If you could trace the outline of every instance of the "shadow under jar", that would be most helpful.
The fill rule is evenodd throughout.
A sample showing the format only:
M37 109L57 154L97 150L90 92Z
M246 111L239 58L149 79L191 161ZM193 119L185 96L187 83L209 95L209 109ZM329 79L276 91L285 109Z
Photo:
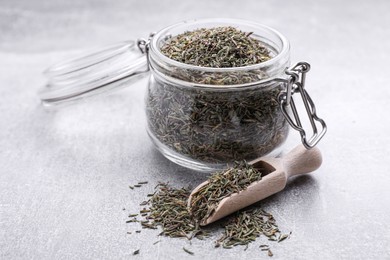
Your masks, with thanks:
M203 20L177 24L160 31L150 39L149 48L149 65L151 72L146 99L147 130L156 147L164 156L180 165L197 170L208 170L224 168L227 164L239 160L251 160L271 153L275 155L281 151L281 147L288 135L289 127L286 119L280 108L279 93L285 89L285 83L279 79L288 77L285 73L286 69L289 65L289 44L286 38L279 33L267 27L246 21L216 20ZM161 52L161 48L173 36L200 28L212 28L222 26L232 26L244 32L253 32L251 36L259 40L270 51L271 59L261 63L244 67L222 68L211 68L185 64L168 58Z

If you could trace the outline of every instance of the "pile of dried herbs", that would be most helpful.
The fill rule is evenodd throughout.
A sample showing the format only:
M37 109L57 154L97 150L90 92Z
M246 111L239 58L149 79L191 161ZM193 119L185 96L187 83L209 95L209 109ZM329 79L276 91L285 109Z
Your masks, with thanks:
M163 230L161 234L172 237L186 237L190 239L193 237L200 237L207 236L206 232L199 229L199 225L191 215L187 206L187 201L190 194L189 189L175 189L165 184L159 184L157 191L150 199L150 212L148 217L151 221L147 224L154 226L160 225Z
M278 94L283 87L281 83L273 82L255 84L261 80L268 77L264 71L255 68L246 70L241 70L247 66L257 64L271 59L271 53L266 46L250 34L231 27L217 27L187 32L168 39L161 48L161 52L170 58L180 62L195 65L194 69L164 66L158 63L153 64L155 69L166 75L164 80L160 79L157 74L150 82L146 102L146 110L148 121L148 129L155 142L162 148L166 147L174 151L180 156L204 163L211 163L224 164L238 160L248 160L262 156L270 152L283 143L287 137L288 126L284 117L279 108L278 99ZM241 66L239 70L218 71L204 71L200 68L223 68ZM168 78L177 78L192 83L192 86L171 82ZM223 87L247 83L253 84L232 88ZM212 86L206 88L197 86L197 84L207 84Z
M179 237L204 239L209 236L209 230L205 227L199 225L205 217L207 217L220 199L234 193L246 188L250 183L261 179L261 172L244 163L237 164L227 172L222 171L215 174L210 177L210 183L196 195L203 197L210 198L210 200L205 199L194 201L192 207L188 208L187 204L191 190L185 188L177 189L171 187L167 184L161 183L155 187L155 192L152 194L148 194L149 199L139 205L144 206L138 214L130 214L127 223L136 222L141 224L142 228L151 229L156 229L161 226L162 232L159 234L170 237ZM247 245L257 239L260 235L264 235L271 241L281 241L288 237L288 235L282 235L272 215L257 207L251 207L237 212L220 221L224 230L223 234L215 243L215 247L231 248L237 245ZM273 256L268 245L260 245L262 251L268 251L268 255ZM187 249L183 248L188 254L194 254ZM136 217L140 215L140 220Z
M171 38L169 42L161 47L161 51L165 56L182 63L204 67L223 68L236 67L240 67L252 65L267 61L271 58L270 51L258 40L252 37L252 33L243 32L230 26L224 27L217 27L209 29L203 28L192 31L189 31Z
M225 225L225 231L222 237L216 241L216 246L222 245L225 248L230 248L237 245L246 245L251 242L256 240L256 238L262 234L266 236L273 241L280 241L288 235L281 235L278 227L275 222L275 220L272 215L259 208L252 208L252 209L244 211L237 212L234 216L230 218L227 225Z

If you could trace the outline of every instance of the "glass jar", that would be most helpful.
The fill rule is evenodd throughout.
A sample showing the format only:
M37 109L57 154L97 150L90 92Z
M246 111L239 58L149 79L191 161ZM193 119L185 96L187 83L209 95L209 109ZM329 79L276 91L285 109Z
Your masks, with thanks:
M229 163L239 160L250 160L267 155L275 155L280 152L289 132L289 124L301 133L302 141L307 148L313 147L326 132L325 122L316 116L314 104L304 88L305 75L309 68L308 63L300 63L290 69L290 47L286 38L276 31L263 25L247 21L224 19L210 19L204 20L182 22L166 28L154 34L147 40L138 40L137 46L132 42L115 45L89 55L53 66L46 73L49 79L48 87L41 94L41 98L46 105L80 98L93 93L128 85L137 76L151 71L146 98L147 131L157 149L166 157L177 164L196 170L214 170L224 168ZM167 57L161 51L161 47L173 36L200 28L211 28L220 26L232 26L244 32L252 32L251 36L261 41L270 52L271 59L261 63L244 67L224 68L215 68L203 67L181 63ZM313 135L307 139L292 97L293 93L300 93L313 129ZM322 125L321 132L317 131L317 121Z

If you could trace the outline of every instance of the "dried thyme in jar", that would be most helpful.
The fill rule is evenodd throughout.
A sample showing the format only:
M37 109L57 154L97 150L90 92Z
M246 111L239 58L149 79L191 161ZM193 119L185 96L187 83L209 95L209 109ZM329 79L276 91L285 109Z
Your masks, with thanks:
M270 81L266 82L262 81L268 78L267 72L254 66L270 60L275 54L272 49L248 32L244 32L229 26L224 27L202 28L177 35L166 40L160 47L160 52L170 59L177 62L178 66L170 66L151 59L151 67L155 72L150 80L147 98L147 106L148 130L153 140L161 150L168 149L173 151L179 155L203 163L216 163L223 164L239 160L248 160L268 154L285 141L288 131L288 127L285 119L279 108L277 97L283 86L279 83Z
M224 68L237 67L241 67L260 63L268 60L272 57L269 51L261 42L254 38L250 37L252 32L247 33L230 26L225 27L217 27L208 29L204 28L192 31L186 32L170 39L161 49L162 53L171 59L184 63L203 67Z

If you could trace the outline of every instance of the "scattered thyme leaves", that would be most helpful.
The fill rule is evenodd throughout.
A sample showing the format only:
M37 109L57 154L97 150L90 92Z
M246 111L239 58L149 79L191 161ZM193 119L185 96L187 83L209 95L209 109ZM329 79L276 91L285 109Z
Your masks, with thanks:
M246 210L237 212L230 218L228 223L225 227L225 231L223 235L218 239L216 243L218 246L221 245L225 248L227 248L238 245L246 245L251 242L255 241L258 236L263 235L270 237L280 233L279 227L275 224L275 220L272 215L259 208L254 208Z
M191 255L194 255L194 252L191 251L184 247L183 246L183 250L187 253Z

